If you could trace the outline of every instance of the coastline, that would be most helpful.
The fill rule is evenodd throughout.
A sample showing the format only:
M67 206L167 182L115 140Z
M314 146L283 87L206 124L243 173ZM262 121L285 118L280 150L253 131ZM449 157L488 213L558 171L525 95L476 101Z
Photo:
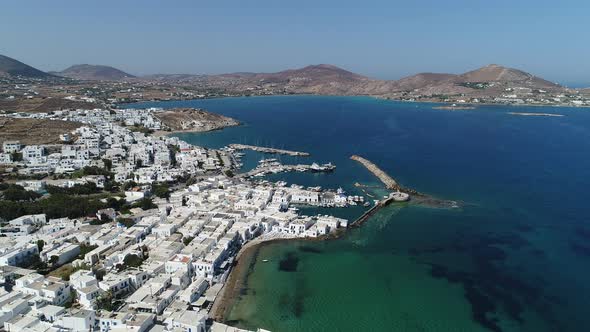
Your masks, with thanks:
M237 321L227 321L227 319L233 319L237 317L243 307L246 298L251 304L252 296L245 296L245 291L249 295L253 290L253 281L258 275L257 270L262 266L267 269L274 270L276 262L263 263L260 261L266 253L272 252L275 248L292 245L296 246L304 242L299 242L271 243L275 241L288 241L285 239L277 239L273 241L254 243L247 243L233 265L231 273L229 273L227 281L219 295L217 300L211 310L211 316L216 320L232 324L246 324L248 321L241 322ZM272 247L264 247L267 243ZM549 110L554 113L557 110ZM265 263L272 266L264 266ZM373 225L366 223L369 227ZM523 110L513 109L519 111L525 111ZM414 201L414 204L418 202Z
M411 103L436 104L441 104L444 106L455 104L458 102L445 101L425 100L413 101L393 98L377 95L365 95L361 94L357 95L329 94L296 93L290 93L288 94L254 95L242 95L220 96L215 96L202 98L184 99L150 100L141 100L130 102L116 104L116 108L122 105L130 105L148 103L164 102L187 101L215 99L232 98L251 98L300 96L353 97L366 97L381 100L386 100L398 102ZM579 108L581 109L590 108L590 105L555 104L539 104L525 103L521 104L499 103L493 103L489 102L481 103L470 103L466 102L459 105L478 108L478 106L502 106L525 107L550 107L573 108Z
M217 296L208 315L215 321L225 323L234 305L244 289L247 288L247 282L249 274L251 273L257 258L260 249L267 245L278 242L297 241L321 241L337 239L347 233L343 230L339 229L332 233L313 238L311 237L296 237L285 234L278 233L270 234L264 234L246 243L237 253L234 265L229 273L228 277ZM364 213L359 219L365 215Z
M511 115L524 116L537 116L556 117L561 117L566 116L562 114L552 113L529 113L513 112L509 112L507 113Z
M212 128L196 128L185 130L172 130L168 131L162 130L155 131L152 135L156 137L168 136L176 134L189 133L203 133L216 131L225 129L226 128L235 127L243 125L243 123L239 122L237 124L227 125L223 125L218 127Z

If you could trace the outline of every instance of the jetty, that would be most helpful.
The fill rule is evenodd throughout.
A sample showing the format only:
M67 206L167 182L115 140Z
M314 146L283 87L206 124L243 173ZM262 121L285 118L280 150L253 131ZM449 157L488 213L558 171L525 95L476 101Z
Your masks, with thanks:
M365 222L380 209L386 206L395 201L395 199L392 195L388 197L379 201L368 210L366 211L359 217L349 225L349 227L354 228L359 227Z
M360 163L364 166L385 184L386 188L390 190L401 191L402 189L396 181L390 176L373 163L366 159L357 155L354 155L349 158Z
M289 150L264 147L251 145L239 144L230 144L229 147L235 150L250 150L265 153L278 154L282 154L292 156L309 156L310 154L306 152L302 152Z

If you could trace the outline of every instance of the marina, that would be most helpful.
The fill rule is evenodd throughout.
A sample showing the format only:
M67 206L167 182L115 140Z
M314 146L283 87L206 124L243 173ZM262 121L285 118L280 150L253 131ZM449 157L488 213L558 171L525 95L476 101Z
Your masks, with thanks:
M285 172L289 172L293 171L300 172L332 172L337 167L331 163L323 164L321 165L316 163L308 164L285 165L276 160L277 159L266 159L260 160L257 167L247 172L239 174L237 176L246 178L253 177L261 177L270 174L275 174Z

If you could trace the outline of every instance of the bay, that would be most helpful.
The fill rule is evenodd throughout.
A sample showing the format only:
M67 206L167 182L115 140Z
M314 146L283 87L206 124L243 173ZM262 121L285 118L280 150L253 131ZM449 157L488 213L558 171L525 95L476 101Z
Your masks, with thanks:
M310 152L311 157L281 158L283 162L333 162L338 166L333 174L277 174L270 179L326 188L342 187L349 192L362 194L353 183L379 185L378 181L360 165L348 158L356 153L373 161L404 185L437 197L463 202L460 209L437 209L412 204L394 205L382 210L359 229L350 230L341 239L319 242L297 241L272 243L259 249L243 295L236 302L228 318L232 324L247 328L262 328L279 331L584 331L590 327L587 305L590 299L590 206L587 201L590 178L590 113L587 109L538 107L480 106L475 110L457 111L435 110L433 104L397 102L364 97L296 96L273 96L144 103L133 107L199 107L238 119L244 125L207 133L184 133L175 135L193 144L216 148L232 143L252 144ZM362 213L361 208L321 211L352 219ZM244 168L252 168L263 155L248 151ZM560 117L514 116L510 112L564 114ZM279 269L281 260L288 260L296 267L287 271ZM373 190L375 196L385 191Z

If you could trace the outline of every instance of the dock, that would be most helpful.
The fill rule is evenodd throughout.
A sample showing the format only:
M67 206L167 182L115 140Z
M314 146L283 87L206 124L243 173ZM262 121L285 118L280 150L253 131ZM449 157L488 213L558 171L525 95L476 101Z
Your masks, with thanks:
M241 144L230 144L229 147L235 150L250 150L264 153L281 154L292 156L309 156L310 154L306 152L302 152L289 150L272 148Z
M353 222L351 223L349 227L356 228L354 227L359 227L380 209L386 206L395 201L393 197L394 196L391 196L387 198L379 201L377 204L373 205L370 209L366 211L359 217Z
M272 165L260 167L260 166L253 169L247 172L238 174L237 173L236 177L248 178L262 175L296 171L303 172L331 172L335 167L324 169L316 169L311 165L302 164L292 165L286 165L280 164L278 165Z
M402 189L396 181L390 176L373 163L366 159L357 155L354 155L349 158L360 163L368 169L372 173L384 183L387 189L391 190L400 191Z

